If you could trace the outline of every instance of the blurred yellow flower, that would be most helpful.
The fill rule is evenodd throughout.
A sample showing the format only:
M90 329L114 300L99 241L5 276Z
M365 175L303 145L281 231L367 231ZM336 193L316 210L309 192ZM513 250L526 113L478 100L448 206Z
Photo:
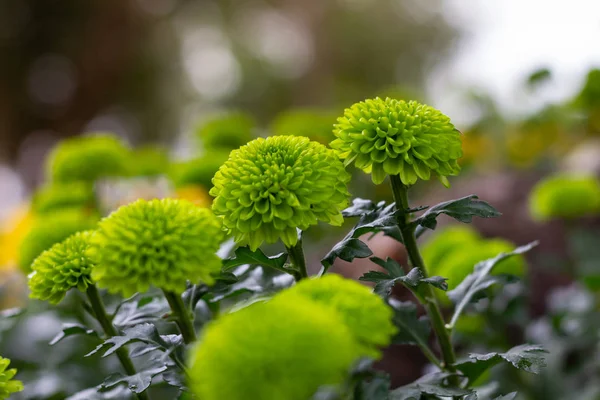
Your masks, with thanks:
M212 198L204 187L200 185L193 185L187 185L176 189L175 193L175 197L180 199L184 199L189 201L200 207L210 207L212 203Z
M29 231L32 225L33 219L33 215L28 204L23 204L13 212L11 216L0 228L0 270L9 270L16 269L20 246L22 241Z

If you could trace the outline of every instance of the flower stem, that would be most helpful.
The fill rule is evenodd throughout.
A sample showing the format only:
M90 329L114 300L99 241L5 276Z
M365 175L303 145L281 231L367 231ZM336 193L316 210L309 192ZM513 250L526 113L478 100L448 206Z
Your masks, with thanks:
M424 294L423 298L424 304L430 319L442 353L443 363L443 368L447 371L452 372L456 372L455 365L456 359L450 336L450 332L446 329L444 320L435 294L431 285L424 285ZM418 248L415 233L415 228L410 223L410 214L406 213L400 217L398 224L402 234L403 241L413 267L419 268L425 277L427 277L427 270ZM407 187L403 184L398 176L390 176L393 193L397 210L409 210Z
M90 303L95 316L105 333L109 337L119 336L118 332L112 323L106 312L105 308L96 286L92 284L90 284L87 289L86 294ZM126 349L124 347L117 349L116 354L120 361L127 375L131 376L137 374L133 363ZM149 395L145 392L135 394L136 397L141 400L149 400Z
M297 242L295 246L286 247L288 252L289 258L293 268L298 272L294 274L296 282L308 277L305 258L302 244L302 240L300 237Z
M169 304L175 318L175 321L178 327L186 344L190 344L196 340L196 334L193 322L193 314L186 308L180 295L169 291L163 290L163 292Z

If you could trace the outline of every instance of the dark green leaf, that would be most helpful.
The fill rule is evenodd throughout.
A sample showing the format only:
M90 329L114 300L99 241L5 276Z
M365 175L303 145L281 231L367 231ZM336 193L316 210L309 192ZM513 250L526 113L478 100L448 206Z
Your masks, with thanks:
M98 337L98 333L92 329L90 329L82 325L76 324L64 324L61 332L54 337L49 343L49 345L54 345L64 339L70 336L77 335L82 335L93 336Z
M249 267L238 274L238 282L230 285L215 285L206 299L212 303L218 302L224 299L246 294L253 296L268 296L290 286L294 280L292 276L286 273L283 274L272 269L266 269L262 267L251 268Z
M532 87L538 86L539 85L547 81L551 78L551 71L547 68L541 68L531 73L527 79L527 84Z
M241 265L256 265L273 268L279 270L284 270L284 266L287 260L288 256L286 253L282 253L268 257L259 249L252 251L247 247L240 247L235 250L235 255L234 257L223 260L223 269L228 270Z
M117 327L122 328L132 327L138 325L155 321L161 319L171 311L166 300L162 297L142 296L136 293L136 295L122 302L117 309L113 322Z
M109 390L103 390L103 387L99 386L97 387L89 388L74 394L64 400L127 400L131 398L132 394L130 390L126 387L119 386L113 388Z
M463 373L468 378L469 384L476 380L486 371L490 368L502 362L506 362L521 370L532 373L539 373L545 365L544 355L548 352L539 345L521 345L514 347L505 353L470 354L469 359L456 365L457 369Z
M472 390L464 389L447 385L447 378L451 376L451 374L437 372L435 373L426 375L411 384L400 387L390 392L389 400L419 400L422 394L446 397L461 396L467 395L473 392Z
M335 259L339 258L345 261L351 262L356 258L365 258L370 256L373 254L367 245L358 239L354 238L347 238L341 242L337 243L333 248L321 261L323 267L321 274L327 271L332 266Z
M393 339L393 343L398 344L409 344L427 347L430 334L430 326L427 317L423 317L419 318L417 314L417 308L415 304L411 302L403 302L391 300L390 303L394 311L394 324L398 329L398 333Z
M111 337L107 339L86 355L86 357L94 354L105 348L107 348L102 357L109 356L127 344L132 343L141 342L152 346L154 350L160 350L166 352L179 345L181 339L177 340L178 335L159 335L155 326L149 323L144 323L128 329L124 330L124 335Z
M437 217L441 214L445 214L463 223L471 223L473 217L490 218L497 217L502 214L486 202L478 199L477 195L471 195L462 198L441 203L430 208L424 214L413 221L413 224L422 226L429 229L435 229L437 225Z
M127 376L120 374L114 374L108 377L101 385L102 388L110 389L118 385L125 384L133 393L142 393L150 386L154 377L167 370L167 365L152 368L136 373L135 375Z
M513 392L511 393L497 397L493 400L512 400L516 398L517 394L517 392Z
M354 400L389 400L390 379L388 375L380 374L366 380L360 381L355 389Z
M478 263L474 268L474 272L470 274L453 290L448 293L448 297L456 304L456 308L450 324L451 328L454 326L458 318L466 306L482 291L488 288L493 284L498 282L500 278L490 278L489 275L495 266L501 261L512 256L522 254L530 250L537 245L537 241L520 247L508 253L502 253L495 257Z

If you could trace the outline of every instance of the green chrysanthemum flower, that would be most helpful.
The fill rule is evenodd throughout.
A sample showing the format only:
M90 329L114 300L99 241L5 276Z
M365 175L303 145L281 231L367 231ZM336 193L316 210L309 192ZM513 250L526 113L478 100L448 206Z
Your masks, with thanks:
M211 285L214 281L212 274L220 271L221 261L216 253L224 237L220 221L209 209L197 207L189 201L169 199L147 201L140 200L120 208L99 222L97 231L91 239L90 254L97 264L92 271L92 278L99 286L107 288L111 292L119 292L126 296L130 296L137 292L145 292L151 285L167 291L179 293L185 290L187 280L195 283L203 282Z
M96 199L92 184L80 181L62 183L58 182L47 185L36 192L32 200L32 209L39 214L43 214L63 209L74 208L95 208Z
M341 384L354 361L360 356L352 336L336 313L329 308L316 306L312 301L287 302L274 300L266 303L256 303L235 313L226 315L208 325L202 340L193 352L190 365L190 388L202 400L240 400L253 399L276 400L306 400L313 396L320 386Z
M46 250L77 232L93 229L98 221L97 215L80 209L66 209L39 216L35 219L30 230L23 240L19 250L19 257L18 263L23 271L29 273L33 262L42 252Z
M326 144L330 142L334 137L332 132L334 123L336 119L336 115L323 110L314 109L294 109L280 114L276 117L271 126L272 135L283 135L304 136L321 143Z
M232 112L212 119L199 127L197 133L205 148L210 151L219 149L224 150L231 150L241 146L253 139L253 131L256 125L254 118L249 114L241 112Z
M449 186L447 176L457 175L461 169L457 161L462 155L460 131L456 130L450 119L435 108L413 101L406 102L388 98L384 100L376 98L357 103L344 111L344 116L339 118L333 132L337 138L330 144L348 164L354 162L355 166L372 175L372 179L375 184L381 184L387 175L399 175L402 182L406 185L413 185L418 179L429 180L432 174L436 174L445 186Z
M13 368L11 369L7 369L10 363L10 360L6 358L0 357L0 400L4 400L9 398L12 393L20 392L24 389L22 382L17 380L13 380L13 378L16 374L17 370Z
M103 177L125 176L129 174L130 156L130 151L117 137L107 134L69 138L61 142L52 152L48 160L48 170L52 180L64 182L75 181L83 181L92 182Z
M133 150L130 161L130 166L131 174L135 176L153 176L166 174L169 168L169 157L165 149L158 146L146 146Z
M531 193L529 200L530 210L533 217L538 220L548 220L554 218L576 218L584 216L595 215L600 214L600 182L596 177L583 175L565 175L561 174L546 178L536 184Z
M86 253L89 246L89 240L92 234L91 230L77 233L60 243L56 244L36 258L32 266L32 273L29 277L29 287L31 291L30 297L48 301L53 304L58 304L70 289L77 288L84 293L92 282L90 275L94 264Z
M351 178L334 152L322 145L303 137L285 136L274 136L266 139L259 138L232 152L229 159L219 170L213 179L214 186L209 193L214 196L213 209L216 214L223 217L225 227L232 231L238 244L249 244L252 249L258 248L263 241L273 243L280 238L286 246L294 246L297 241L296 227L304 230L320 221L339 226L343 221L341 210L347 206L349 195L346 184Z
M354 337L364 350L366 355L376 358L380 356L379 348L389 345L392 337L397 331L392 322L393 312L380 297L376 295L367 287L356 282L334 274L329 274L324 277L304 280L293 287L284 291L275 297L279 301L295 302L299 296L308 298L325 307L329 307L337 312L345 323Z
M215 150L206 154L201 157L175 164L171 169L170 177L176 187L182 187L190 185L200 185L209 190L212 186L212 179L217 171L229 157L229 151Z

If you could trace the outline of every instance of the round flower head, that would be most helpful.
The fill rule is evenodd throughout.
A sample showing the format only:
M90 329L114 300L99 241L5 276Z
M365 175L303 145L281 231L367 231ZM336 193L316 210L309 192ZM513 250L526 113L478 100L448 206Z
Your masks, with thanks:
M29 273L33 262L43 251L64 240L75 233L88 230L93 229L98 221L97 214L91 214L85 210L70 208L42 215L35 218L29 231L21 243L18 257L19 261L19 265L23 271Z
M293 302L272 301L265 303L256 303L235 313L226 315L208 325L200 343L192 353L190 365L190 389L202 400L244 400L248 399L281 400L307 400L323 385L336 385L342 383L355 360L360 357L352 336L335 312L326 307L316 307L314 302L308 300Z
M188 280L194 283L202 282L212 284L214 279L211 275L220 271L221 261L216 254L224 235L222 231L220 222L209 209L198 207L186 200L164 199L147 201L140 200L120 208L99 222L97 230L91 239L90 254L96 264L92 272L92 278L99 286L107 288L111 292L130 296L137 292L144 292L151 286L178 293L184 291Z
M82 208L87 207L94 208L96 200L94 190L91 183L78 181L64 183L56 182L44 187L37 191L33 197L32 203L32 207L35 212L39 214L43 214L53 212L57 210L68 208Z
M92 234L91 230L77 233L60 243L56 244L36 258L32 266L32 273L29 277L29 287L31 291L30 297L48 301L53 304L58 304L72 287L84 292L92 282L90 276L93 266L93 262L86 253L89 246L89 239Z
M460 131L456 130L448 117L432 107L413 101L406 102L388 98L384 100L376 98L357 103L344 111L344 116L339 118L334 126L334 133L337 138L331 143L331 147L337 150L340 156L347 164L354 162L355 166L372 175L372 179L375 184L381 184L387 175L399 175L402 182L406 185L413 185L418 179L429 180L432 174L436 175L445 186L449 186L446 176L457 175L460 170L457 160L462 156Z
M91 182L103 177L123 176L128 174L130 158L129 151L118 138L107 134L77 137L64 140L53 150L48 160L48 170L52 180L65 182L72 181L84 181Z
M253 117L247 113L239 112L233 112L212 119L199 127L197 133L205 148L209 150L225 149L229 150L237 148L249 142L253 137L253 133L256 123Z
M347 206L349 195L346 185L350 178L342 163L333 151L320 144L303 137L287 136L274 136L265 139L259 138L232 152L229 159L219 170L213 179L214 186L209 193L214 196L213 209L216 214L223 217L225 227L231 231L239 244L249 244L252 249L258 248L264 240L273 244L279 237L287 247L297 243L296 228L306 229L320 220L336 226L342 225L343 219L340 211Z
M8 399L11 395L13 393L19 392L23 390L23 385L21 381L11 379L16 375L17 371L16 369L7 369L10 363L10 360L2 357L0 357L0 400Z
M541 181L533 188L529 199L529 203L532 216L538 220L548 220L554 218L575 218L590 215L595 215L600 214L600 183L596 177L592 176L584 176L556 175L547 178Z
M304 280L293 287L280 293L275 297L278 301L295 302L300 297L304 297L331 309L338 313L353 335L364 350L366 355L376 358L380 356L379 348L388 345L396 331L392 322L393 312L380 297L373 293L371 289L352 280L346 279L334 274L329 274L324 277Z

